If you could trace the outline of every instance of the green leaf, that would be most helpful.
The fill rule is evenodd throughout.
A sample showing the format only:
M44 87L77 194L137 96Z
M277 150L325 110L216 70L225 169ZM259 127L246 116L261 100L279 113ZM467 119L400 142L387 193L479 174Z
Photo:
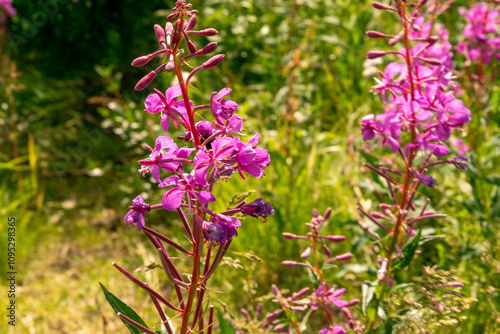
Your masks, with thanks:
M220 328L220 332L218 333L225 334L234 334L234 332L230 325L229 324L224 318L222 313L218 309L218 317ZM213 332L215 332L214 329Z
M403 258L397 258L394 262L393 266L392 267L392 273L396 273L400 271L404 268L409 265L413 258L416 250L417 250L420 240L421 235L421 231L420 229L417 235L403 250Z
M369 281L364 281L362 285L362 311L365 316L366 314L366 310L370 302L372 301L376 287L378 283L378 281L371 282Z
M368 308L367 311L367 315L370 321L371 322L375 321L376 316L376 312L375 309L371 308Z
M102 289L108 302L116 313L120 312L121 313L144 326L147 327L146 323L142 319L135 311L106 289L103 284L99 282ZM123 320L122 321L126 326L132 334L141 334L141 331L131 325Z

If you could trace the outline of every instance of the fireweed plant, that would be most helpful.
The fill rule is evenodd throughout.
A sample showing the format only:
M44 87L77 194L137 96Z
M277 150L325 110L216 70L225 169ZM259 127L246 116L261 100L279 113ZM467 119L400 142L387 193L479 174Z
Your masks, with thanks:
M150 205L139 196L134 199L124 220L147 236L157 251L165 274L174 286L177 302L173 302L117 264L112 263L122 274L148 293L158 312L159 320L150 330L138 315L120 302L103 287L107 298L122 320L133 333L140 331L147 333L210 333L214 331L213 306L204 305L207 293L207 283L227 251L242 222L233 215L240 214L265 218L274 213L272 206L260 198L248 204L244 201L223 212L214 212L208 206L217 200L212 192L214 184L219 183L223 185L232 175L238 175L245 179L249 176L261 178L270 162L269 153L264 149L256 146L260 138L257 133L244 142L240 137L243 127L242 118L235 113L239 104L227 98L231 91L228 87L212 94L210 104L196 106L189 98L189 83L198 72L212 68L223 61L225 55L221 54L212 57L194 69L185 77L182 70L183 66L190 66L195 57L208 55L216 50L218 44L212 41L202 48L197 48L189 37L198 35L213 36L219 32L212 28L194 30L197 23L196 11L183 0L178 0L167 19L176 21L166 23L165 29L158 25L153 27L160 46L158 51L135 59L131 64L137 67L146 65L156 56L164 57L165 61L138 82L135 89L142 90L149 86L155 77L163 70L175 73L179 84L167 89L165 93L157 89L145 99L145 112L160 115L159 120L164 131L181 126L185 133L182 139L191 143L192 147L179 147L170 136L158 136L153 147L142 144L151 154L138 162L141 166L140 173L144 176L149 173L163 191L162 203ZM184 227L184 234L192 247L192 251L169 238L145 225L145 216L152 210L176 211ZM172 256L172 249L190 258L192 262L191 274L187 280L175 266ZM180 318L177 329L170 319ZM214 118L211 122L205 119L210 115ZM182 49L180 45L185 45L187 49Z
M257 321L261 311L262 305L257 306L256 317L252 320L247 309L242 309L241 311L246 321L240 326L242 330L236 333L252 333L256 332L263 333L311 333L311 322L310 317L312 313L319 319L324 319L324 328L320 330L319 334L341 334L346 333L344 326L340 325L347 318L349 328L354 329L360 325L353 321L349 308L359 304L358 298L347 302L342 296L346 289L337 287L328 283L324 278L323 271L335 268L335 263L352 259L352 253L346 253L333 256L329 244L345 241L346 237L341 235L323 235L320 231L330 217L332 211L329 207L322 216L313 208L311 221L305 224L310 230L305 237L286 232L282 234L285 239L298 240L307 240L310 244L299 254L304 262L290 261L283 261L282 264L287 267L304 267L313 277L312 282L315 284L311 287L305 287L289 296L285 296L276 285L272 286L273 301L280 304L280 308L265 315L262 320ZM280 319L284 315L288 320ZM341 312L346 316L338 316Z
M489 124L491 117L491 109L488 113L488 106L491 99L491 89L498 76L498 62L500 59L500 11L498 7L498 1L490 1L486 3L477 2L470 10L464 7L459 8L459 13L464 16L466 23L462 33L462 40L456 47L456 51L460 53L465 59L463 63L464 79L464 85L463 89L465 90L468 104L474 112L474 116L469 126L468 137L468 142L471 149L477 152L478 147L481 142L487 139L487 131L481 131L483 118Z
M407 325L419 326L410 321L411 312L391 306L389 301L395 283L401 283L397 274L410 264L415 255L419 253L418 248L424 241L421 234L421 222L446 216L428 209L429 199L418 201L422 194L419 188L424 187L436 188L437 181L427 172L440 165L452 164L462 171L467 169L467 159L461 153L454 157L447 144L455 129L459 134L471 119L471 113L456 96L457 87L453 80L452 47L447 40L448 34L444 28L425 21L430 10L423 10L427 0L411 1L397 0L384 4L374 1L373 8L398 16L403 27L393 35L375 31L367 31L368 37L388 39L390 45L402 44L402 49L385 51L369 51L366 57L370 59L396 55L399 61L388 64L373 90L381 95L385 112L376 115L372 114L365 116L361 122L362 138L372 146L376 144L389 148L394 155L391 163L381 163L377 166L364 164L388 188L378 210L370 212L368 208L357 207L364 219L359 219L359 226L375 240L375 250L378 254L377 280L363 286L363 311L366 323L365 332L372 333L405 321ZM464 310L444 304L442 295L451 294L460 295L458 291L462 283L448 280L442 275L440 284L435 287L438 292L423 296L429 303L420 302L420 310L427 307L441 314L442 318L449 317L449 324L458 322L461 317L453 315ZM441 12L447 9L448 3L440 7L433 1L433 9ZM397 288L405 289L403 284Z

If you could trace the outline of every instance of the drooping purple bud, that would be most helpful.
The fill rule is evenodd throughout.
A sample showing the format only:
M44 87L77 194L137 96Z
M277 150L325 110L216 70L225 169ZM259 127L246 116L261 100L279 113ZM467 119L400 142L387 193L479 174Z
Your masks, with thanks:
M282 236L287 239L299 239L299 236L293 234L291 233L286 232L282 233Z
M294 292L292 296L294 299L298 299L308 294L311 288L307 287L305 288L304 288L295 293Z
M311 247L309 247L305 249L300 255L301 258L305 259L309 257L311 252Z
M286 267L304 266L308 266L307 264L301 263L294 261L282 261L282 265Z
M188 39L187 46L188 44L188 48L190 52L191 53L196 53L197 51L197 50L194 44L189 40Z
M287 326L283 324L278 324L278 325L274 327L274 331L277 332L284 330L285 330L285 329Z
M150 54L148 55L142 56L135 59L133 61L131 65L135 67L140 67L145 65L154 57Z
M460 288L463 287L463 283L461 282L450 282L445 285L448 287Z
M240 311L247 321L250 321L250 318L249 314L247 310L242 308L241 310L240 308Z
M314 208L312 211L312 217L317 218L319 217L319 213L317 209Z
M336 242L340 242L345 240L346 238L345 236L339 235L331 235L323 237L330 241Z
M397 11L397 9L396 8L387 6L379 2L376 2L376 1L372 3L372 5L375 9L384 10Z
M171 72L175 69L175 65L173 61L171 60L169 60L165 68L165 69L167 72Z
M374 211L373 211L369 213L371 214L369 215L371 215L375 218L380 219L387 219L387 217L383 215L378 212Z
M160 25L156 24L154 26L154 30L157 38L160 44L165 42L165 32L163 28Z
M331 256L331 252L329 248L325 245L323 243L323 250L326 256L329 257Z
M224 54L220 54L211 58L206 62L202 65L204 69L206 69L214 67L218 65L222 62L225 57L225 55Z
M209 54L213 52L217 49L217 42L211 42L204 47L198 51L198 55L205 55Z
M187 30L191 30L196 26L197 20L197 19L196 15L192 15L185 29L185 30L189 31Z
M255 316L256 318L260 317L261 313L262 313L263 307L262 303L258 303L257 307L256 308Z
M281 296L280 295L279 289L278 289L276 285L273 284L271 288L273 294L277 297Z
M374 59L382 57L386 55L388 53L385 51L369 51L366 55L367 58L370 59Z
M326 261L325 264L329 264L336 261L345 261L350 259L354 256L350 253L346 253L337 256Z
M416 57L416 58L425 62L431 65L435 65L437 66L442 65L442 61L438 59L434 58L428 58L420 57Z
M172 13L167 16L167 20L171 20L179 16L181 14L178 12L174 12Z
M204 29L200 31L200 34L203 36L210 37L208 36L213 36L217 34L218 34L218 32L217 30L212 28L207 28L209 29Z
M352 318L351 314L348 308L344 307L342 309L341 307L341 312L344 313L347 318L350 319Z
M356 305L359 304L360 300L358 299L354 299L350 301L345 307L351 307Z
M373 38L384 38L393 37L388 35L387 35L383 33L376 31L375 31L370 30L365 32L368 37Z
M344 253L346 254L342 254L335 257L336 260L339 261L345 261L350 259L354 256L350 253Z
M136 92L137 91L140 91L146 88L152 81L156 76L156 75L155 71L152 71L140 80L135 87Z
M329 219L331 215L332 211L333 210L329 207L330 208L327 208L323 216L325 221Z

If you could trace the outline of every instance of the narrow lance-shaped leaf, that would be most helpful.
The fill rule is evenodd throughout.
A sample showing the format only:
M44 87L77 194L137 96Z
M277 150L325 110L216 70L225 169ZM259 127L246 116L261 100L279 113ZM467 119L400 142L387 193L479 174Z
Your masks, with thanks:
M106 289L103 284L99 282L102 289L108 302L116 313L120 312L125 315L131 319L144 326L147 327L146 323L143 320L135 311ZM139 330L128 323L122 320L122 321L127 327L132 334L142 334Z

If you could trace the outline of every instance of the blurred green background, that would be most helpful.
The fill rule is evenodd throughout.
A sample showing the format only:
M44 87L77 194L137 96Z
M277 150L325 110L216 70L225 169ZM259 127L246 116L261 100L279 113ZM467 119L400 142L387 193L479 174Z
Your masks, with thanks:
M157 62L140 69L129 66L134 58L154 51L157 45L152 25L164 25L174 1L88 0L32 1L14 0L18 15L9 22L10 35L2 48L0 104L0 215L3 258L7 217L17 218L18 303L16 328L8 333L126 333L126 329L113 313L100 290L99 281L153 323L158 322L148 296L123 277L110 265L113 260L132 271L138 268L137 276L168 294L170 288L159 269L147 270L146 266L157 261L154 250L144 236L122 222L133 198L141 193L148 203L159 203L163 194L150 179L139 176L137 161L147 155L140 143L152 144L161 131L157 117L144 113L142 104L150 89L137 93L132 88ZM369 240L359 229L354 208L360 203L369 208L381 186L360 166L371 157L360 137L359 120L366 114L379 112L383 103L369 91L378 70L383 70L384 61L365 61L367 50L389 48L384 42L365 37L366 29L393 32L398 23L394 16L374 11L368 1L297 1L267 0L225 1L192 1L198 12L198 28L217 28L219 36L194 40L199 46L215 40L226 57L220 67L198 74L191 98L198 104L208 103L211 93L225 87L234 88L230 98L239 103L248 133L260 132L263 146L270 150L272 162L264 179L247 182L235 179L215 191L221 209L234 194L254 190L249 199L262 197L272 203L277 213L265 223L246 218L223 266L212 280L214 305L233 318L240 318L238 308L253 309L257 300L263 300L268 311L276 307L266 299L272 283L296 291L309 281L301 269L286 269L279 263L284 260L297 260L305 245L281 238L281 232L304 233L313 208L334 210L327 227L328 233L346 235L348 240L333 247L334 253L353 252L354 258L340 268L326 272L329 281L347 288L347 298L360 298L362 281L373 277L376 268ZM435 210L450 215L446 219L426 222L425 231L446 236L425 245L406 276L419 275L423 266L437 264L444 269L456 269L459 277L466 282L465 294L476 299L459 325L440 328L441 332L496 333L500 323L500 266L499 255L500 177L497 166L500 154L499 118L499 86L496 80L483 104L474 106L469 95L463 95L475 118L478 107L490 117L476 117L470 142L474 146L467 174L446 166L433 173L440 187L436 190L423 190ZM176 217L165 212L151 212L147 224L183 243L181 224ZM450 31L450 40L455 44L464 25L456 10L465 1L459 1L440 17ZM151 86L163 90L169 87L174 75L164 72ZM457 71L462 58L456 54ZM2 315L0 332L6 324Z

